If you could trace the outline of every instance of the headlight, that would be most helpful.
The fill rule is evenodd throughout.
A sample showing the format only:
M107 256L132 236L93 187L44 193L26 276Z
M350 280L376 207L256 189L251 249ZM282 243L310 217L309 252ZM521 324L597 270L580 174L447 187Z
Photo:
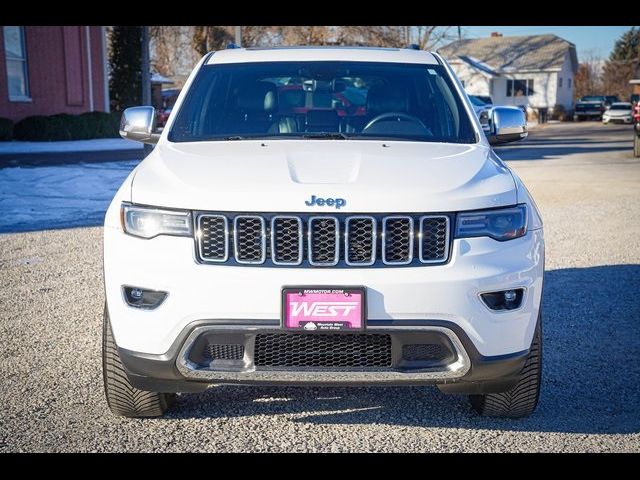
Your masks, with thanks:
M511 240L525 235L527 230L527 210L526 205L522 204L510 208L472 212L465 212L457 215L455 236L458 238L487 236L499 241Z
M148 239L161 235L186 236L191 236L192 232L191 215L189 211L181 211L165 210L148 207L142 207L123 204L121 207L121 218L123 230L127 233L131 235Z

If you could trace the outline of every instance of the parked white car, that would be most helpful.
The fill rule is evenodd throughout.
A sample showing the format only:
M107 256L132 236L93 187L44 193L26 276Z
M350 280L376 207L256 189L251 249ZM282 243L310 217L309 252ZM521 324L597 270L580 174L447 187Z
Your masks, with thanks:
M136 417L162 416L179 392L199 392L214 384L325 385L401 385L436 384L444 392L469 394L473 408L482 415L522 417L534 411L539 396L542 355L541 309L544 263L543 223L534 202L519 177L500 160L489 144L520 140L528 135L523 112L510 106L492 109L492 130L485 135L458 79L439 54L407 49L329 48L228 49L207 54L192 72L161 134L154 133L152 107L135 107L124 111L120 135L156 146L125 180L106 213L104 233L104 272L106 299L104 322L103 367L107 402L115 414ZM359 90L366 104L351 106L334 100L347 88Z
M602 120L603 124L614 123L620 123L631 124L633 120L633 105L628 102L616 102L611 105L609 109L604 112L602 116Z

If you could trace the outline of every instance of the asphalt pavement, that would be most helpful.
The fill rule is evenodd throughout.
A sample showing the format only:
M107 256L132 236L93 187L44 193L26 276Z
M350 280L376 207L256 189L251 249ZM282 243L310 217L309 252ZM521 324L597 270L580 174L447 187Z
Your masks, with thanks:
M526 141L496 150L525 181L535 198L544 218L547 250L544 301L544 365L540 406L530 418L515 420L479 418L470 409L465 396L446 396L433 387L371 388L215 387L202 394L179 394L176 408L163 419L135 420L113 417L103 397L100 354L103 301L101 227L62 229L0 234L0 451L260 451L283 452L316 451L441 451L450 452L473 451L640 451L640 301L637 296L640 289L640 159L633 159L631 127L586 122L541 126Z

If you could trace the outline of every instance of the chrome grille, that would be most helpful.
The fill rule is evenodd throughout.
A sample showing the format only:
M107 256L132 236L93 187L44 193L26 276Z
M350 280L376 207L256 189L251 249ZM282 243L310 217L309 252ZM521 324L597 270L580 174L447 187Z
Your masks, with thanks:
M214 213L196 212L194 216L196 229L196 251L198 260L205 263L223 263L233 265L257 265L290 267L352 267L411 266L446 263L449 259L453 217L447 214L431 215L386 215L382 214L360 215L337 214L333 215L277 214Z
M259 264L264 263L266 256L266 231L264 218L259 216L237 216L234 220L234 248L236 261L240 263L251 264Z

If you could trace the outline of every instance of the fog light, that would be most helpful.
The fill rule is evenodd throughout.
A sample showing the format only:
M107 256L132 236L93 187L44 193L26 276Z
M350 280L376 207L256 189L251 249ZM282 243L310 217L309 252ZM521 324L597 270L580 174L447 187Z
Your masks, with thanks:
M131 307L150 310L158 307L165 299L168 296L168 292L160 291L138 288L140 287L122 286L124 301Z
M504 291L489 292L481 294L481 297L485 304L492 310L498 311L503 310L512 310L520 307L522 303L524 289L521 288L517 289L512 289Z

